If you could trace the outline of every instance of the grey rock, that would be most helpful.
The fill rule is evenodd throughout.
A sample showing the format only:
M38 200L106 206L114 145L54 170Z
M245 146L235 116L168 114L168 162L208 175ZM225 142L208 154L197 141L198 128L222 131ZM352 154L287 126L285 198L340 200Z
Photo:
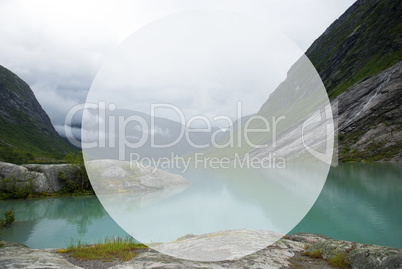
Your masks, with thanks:
M174 186L187 185L190 183L181 176L176 174L174 174L168 173L159 169L155 170L154 169L154 168L149 167L151 168L139 168L139 172L140 176L139 177L140 184L150 188L162 189Z
M361 159L379 156L375 160L386 160L401 161L402 137L402 129L400 128L402 124L402 95L399 93L402 88L402 61L390 68L374 76L360 82L350 88L331 102L332 103L338 125L338 131L341 138L339 145L340 159L345 158L351 150L357 151Z
M14 73L0 65L0 119L7 128L0 129L0 140L3 145L7 145L12 149L18 149L23 151L27 150L28 145L33 152L41 152L48 153L41 157L56 153L64 155L73 150L72 146L62 139L53 126L49 117L39 103L29 85L26 83ZM20 144L21 134L22 130L27 130L24 135L33 135ZM18 139L10 139L11 136Z
M190 268L205 269L222 269L226 268L237 269L278 269L293 268L290 262L296 254L300 255L303 252L308 253L313 251L320 250L324 258L329 258L340 253L345 253L345 260L349 262L352 268L361 269L370 269L374 268L385 269L394 269L401 268L402 250L382 246L368 245L345 241L332 239L327 237L315 234L297 234L284 237L273 244L263 249L239 259L210 262L195 261L176 258L151 250L140 254L132 260L115 265L115 263L109 268L114 269L136 269L140 268L153 269L186 269ZM74 263L74 258L68 262L62 255L57 253L55 249L42 250L36 249L31 249L21 244L8 242L2 242L5 246L0 249L0 268L73 268L77 269L81 268L70 263ZM319 267L313 267L323 269L332 268L324 260ZM310 268L308 261L309 257L305 256L303 260L307 259L306 266L300 268ZM304 250L307 245L311 245L308 249ZM188 238L183 241L185 241L193 238Z
M34 172L42 173L46 181L42 182L41 189L44 191L37 191L40 192L47 191L51 193L57 192L61 190L65 183L66 182L59 178L59 173L63 173L66 177L66 181L70 181L74 180L74 176L76 172L77 172L79 168L69 164L54 164L48 165L34 164L22 165L26 167L29 171Z
M109 167L102 173L102 177L104 177L114 179L119 179L124 178L127 176L128 172L124 169L122 167L116 166L111 166L113 167Z
M46 192L52 193L60 191L63 186L64 186L65 182L58 177L60 172L64 173L66 177L66 181L73 180L74 174L78 168L68 164L59 164L45 165L35 164L21 165L21 166L4 162L0 162L0 178L10 178L14 177L17 181L17 186L22 187L31 180L33 181L33 192L39 193Z
M28 169L22 166L20 166L13 164L4 162L0 162L0 177L3 178L9 178L13 176L14 176L17 178L24 178L27 173L28 173Z
M43 192L43 185L46 181L44 175L40 173L30 171L25 167L3 162L0 162L0 178L5 179L16 180L16 186L23 188L27 183L28 185L30 180L33 180L34 186L34 191L39 192ZM0 184L0 191L4 190L5 186L4 184Z
M110 268L115 269L160 268L169 269L185 269L192 268L215 269L221 269L225 268L240 269L248 268L253 269L276 269L290 265L288 259L293 257L295 251L302 251L305 243L302 243L283 239L264 249L237 260L231 260L208 262L185 260L176 258L156 252L150 252L142 253L134 259L116 266Z
M352 268L361 269L369 268L386 269L397 269L402 267L402 250L381 246L369 245L346 241L330 239L326 239L314 244L305 251L308 254L319 250L324 258L329 259L343 253L345 256L344 260L350 264Z
M86 163L87 172L91 180L92 186L97 194L101 194L129 192L149 192L161 190L167 188L189 185L189 182L181 176L150 167L144 167L135 162L131 162L114 160L93 160Z
M346 159L351 151L356 151L360 160L371 160L402 161L402 96L399 92L402 88L402 61L376 75L357 83L335 99L331 101L331 106L337 133L339 133L339 144L338 153L341 160ZM277 156L283 157L288 161L293 159L306 160L311 160L311 156L302 142L301 138L314 149L325 148L326 136L323 121L318 126L312 125L303 131L303 125L318 116L312 113L293 126L278 134L277 145L274 149L268 142L266 148L252 150L249 155L262 158L271 152L275 152ZM332 118L326 118L326 124L331 124Z
M172 256L184 259L198 261L210 261L233 260L238 259L242 257L256 252L274 243L282 237L282 234L266 231L240 230L231 230L227 231L223 231L196 236L172 242L164 243L152 247L159 252Z
M31 249L21 244L7 242L3 242L4 246L0 250L0 268L10 269L19 268L42 269L50 269L48 268L57 269L81 269L81 267L76 266L70 263L59 254L58 254L53 250Z

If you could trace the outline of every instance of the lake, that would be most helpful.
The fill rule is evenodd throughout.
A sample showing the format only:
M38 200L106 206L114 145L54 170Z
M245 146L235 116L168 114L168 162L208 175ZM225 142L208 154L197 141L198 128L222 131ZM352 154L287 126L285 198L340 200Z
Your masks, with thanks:
M292 229L291 233L302 232L318 233L338 239L402 248L402 213L400 209L402 204L402 164L380 163L363 164L357 163L339 165L331 169L322 191L314 205L305 217ZM65 247L73 240L79 240L83 243L95 243L107 237L123 237L128 235L109 215L96 196L84 196L80 197L64 197L23 200L12 200L0 201L0 213L12 207L15 213L16 221L11 227L1 230L0 239L23 243L32 248L46 248ZM229 217L219 218L219 222L238 222L247 218L247 213L253 210L258 213L253 216L261 216L255 222L265 225L260 204L258 212L252 198L261 195L260 190L252 189L248 190L224 187L224 192L217 192L216 188L209 188L205 185L201 191L210 195L211 199L204 199L199 210L216 208L217 200L212 198L218 193L221 198L220 202L231 205L231 210L238 209L238 214L231 213ZM178 196L173 194L168 207L180 204L180 210L186 210L183 206L183 202L179 203L177 199L187 199L192 198L193 204L187 206L197 207L197 189L200 189L196 178L191 186L183 191ZM138 223L152 213L152 206L144 211L138 211ZM184 235L189 232L178 229L172 236ZM169 223L171 214L165 214L163 218L165 223ZM132 204L133 210L138 209L138 204ZM231 199L242 194L242 199ZM172 216L176 222L178 221L177 216ZM177 206L172 209L177 211Z

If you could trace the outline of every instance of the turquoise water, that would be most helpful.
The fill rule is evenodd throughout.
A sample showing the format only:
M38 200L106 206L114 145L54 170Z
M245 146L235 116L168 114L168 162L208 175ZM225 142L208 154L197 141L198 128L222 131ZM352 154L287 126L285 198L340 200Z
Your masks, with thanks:
M309 232L323 234L334 238L388 246L402 248L402 214L400 209L402 204L402 165L386 163L382 164L344 164L331 169L324 187L317 201L302 221L291 232ZM104 209L95 196L88 196L84 197L66 197L41 199L0 201L0 213L13 207L16 217L16 221L11 227L1 230L0 239L19 242L34 248L45 248L64 247L69 244L71 240L80 240L85 243L95 243L106 237L127 236L126 232L117 225ZM203 207L213 207L216 200L203 201ZM202 192L209 191L213 196L214 189L203 188ZM255 195L249 190L249 196L258 195L259 190L255 190ZM190 188L183 193L188 195L192 192Z
M370 244L374 244L402 248L402 164L381 163L365 164L343 164L330 170L325 186L313 207L301 222L291 232L310 232L322 234L335 238Z

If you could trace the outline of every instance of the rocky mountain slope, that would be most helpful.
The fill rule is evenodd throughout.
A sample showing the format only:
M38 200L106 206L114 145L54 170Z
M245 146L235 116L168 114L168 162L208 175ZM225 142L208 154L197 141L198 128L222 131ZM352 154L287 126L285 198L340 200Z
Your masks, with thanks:
M339 136L339 160L344 161L366 161L391 160L395 161L402 160L402 82L401 78L402 56L402 2L393 0L359 0L353 5L320 36L312 45L306 53L320 75L330 97L332 106L337 115L337 120Z
M307 51L306 55L315 67L323 82L330 99L339 136L338 155L340 161L402 161L402 82L401 78L402 58L402 1L359 0L353 5L320 36ZM297 75L294 71L303 59L301 58L290 70L287 78L274 92L260 110L260 114L264 115L266 109L280 102L276 99L284 94L283 85L290 84ZM291 100L297 93L297 88L291 91L286 92L287 100ZM291 128L280 134L282 138L289 137L292 132ZM260 156L266 154L258 149L254 154ZM288 146L287 141L282 141L283 147ZM293 151L305 151L302 147Z
M401 48L402 44L402 2L395 0L358 0L338 19L328 27L326 31L315 41L307 51L306 55L311 61L320 75L331 99L337 96L359 81L363 79L376 74L392 66L402 60L402 52Z
M75 149L61 138L54 128L48 116L38 102L29 86L16 75L4 67L0 66L0 160L12 162L23 162L34 158L34 156L43 157L60 157Z
M321 127L331 123L327 116L325 123L322 116L328 114L326 107L330 107L325 92L328 94L338 134L338 156L340 161L402 161L402 83L401 79L402 53L402 2L393 0L358 0L317 39L306 52L290 69L285 80L279 85L256 114L270 121L271 117L285 116L286 120L282 121L276 137L276 147L272 146L274 139L268 135L251 136L260 148L243 147L236 150L241 154L248 153L252 156L263 158L273 153L286 159L311 159L311 150L306 149L305 143L317 152L324 151L326 139L325 130ZM215 156L233 156L234 150L212 148L206 153ZM318 122L324 123L308 129L303 129L306 122ZM251 122L248 128L257 129L265 128L260 124ZM310 71L311 63L318 73ZM321 116L313 114L321 110ZM325 88L320 86L321 80ZM328 156L318 158L322 160ZM321 91L325 96L324 100Z
M376 75L363 80L351 87L332 101L334 111L338 110L337 114L339 141L339 159L342 161L402 161L402 156L402 61Z

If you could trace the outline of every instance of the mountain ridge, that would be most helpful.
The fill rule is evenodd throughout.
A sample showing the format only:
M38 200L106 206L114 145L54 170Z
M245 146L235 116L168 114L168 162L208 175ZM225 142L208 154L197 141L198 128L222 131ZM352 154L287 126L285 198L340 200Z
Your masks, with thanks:
M59 158L63 157L70 151L76 150L64 140L56 131L52 124L50 119L37 100L29 85L8 69L0 65L0 160L18 163L33 161L35 157L48 158Z
M302 125L312 114L303 118L309 108L317 103L318 96L310 93L314 85L306 74L309 64L302 65L307 59L315 67L330 99L335 122L340 128L336 130L339 134L338 155L340 161L402 161L402 114L400 89L402 89L402 81L394 74L400 74L402 55L402 1L358 0L349 9L327 28L323 34L317 38L303 56L291 66L287 74L287 78L272 92L257 114L269 119L274 115L286 114L288 123L278 135L278 143L276 147L271 146L273 138L259 136L257 142L264 148L241 148L239 152L262 158L273 152L291 159L298 156L311 157L300 139L303 135ZM214 148L208 151L212 155L229 155L233 153L228 150L219 152ZM309 138L316 147L323 146L313 142L320 130L312 130ZM301 98L299 87L303 89L303 83L308 98ZM289 115L297 121L290 121Z
M363 79L377 74L402 60L402 2L390 0L357 0L349 9L327 28L325 32L313 42L313 44L306 50L306 55L311 61L320 75L330 98L334 98L359 81Z

